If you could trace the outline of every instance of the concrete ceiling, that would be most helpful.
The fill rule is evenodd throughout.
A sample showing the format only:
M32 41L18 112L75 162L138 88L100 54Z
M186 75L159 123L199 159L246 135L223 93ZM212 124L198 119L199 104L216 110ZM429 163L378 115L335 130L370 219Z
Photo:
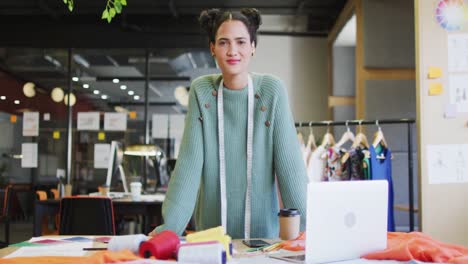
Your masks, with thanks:
M290 35L326 37L345 3L345 0L312 0L306 1L278 0L221 1L207 0L198 1L184 0L157 1L151 0L127 0L128 5L110 24L100 18L107 0L85 0L75 1L75 7L71 14L61 0L1 0L0 5L0 34L2 38L0 45L0 69L3 73L0 77L0 97L8 88L9 100L0 100L0 111L15 113L25 106L6 103L16 97L25 101L36 99L23 97L22 86L25 82L34 82L38 88L37 92L47 97L54 87L68 88L69 47L71 49L71 77L78 77L78 81L72 82L74 93L83 100L78 100L78 104L86 102L87 110L113 111L115 106L121 106L131 111L142 112L145 92L146 51L149 55L149 72L150 80L148 94L151 112L166 113L183 112L185 108L178 103L174 96L174 88L180 86L188 86L191 80L197 76L218 71L213 60L208 52L206 36L201 32L197 23L197 17L201 10L209 8L236 9L247 6L259 9L263 16L263 22L259 35ZM42 111L39 104L35 103L36 110ZM112 82L114 78L119 78L119 83ZM12 80L16 81L17 85L12 85ZM120 89L122 85L126 86L125 90ZM108 96L102 100L102 95Z

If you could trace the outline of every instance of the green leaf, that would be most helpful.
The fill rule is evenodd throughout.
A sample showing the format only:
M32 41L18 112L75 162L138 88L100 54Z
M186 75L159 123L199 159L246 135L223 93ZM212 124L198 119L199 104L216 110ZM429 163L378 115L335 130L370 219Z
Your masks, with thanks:
M71 13L73 10L73 3L72 2L68 2L68 8Z
M64 4L67 4L67 0L63 0Z
M114 3L115 9L118 14L120 14L122 10L122 6L121 3L116 0Z
M105 19L109 17L108 16L109 14L107 9L105 9L102 14L102 15L101 19Z
M109 15L107 18L107 22L110 23L112 19L113 18Z
M125 0L120 0L120 2L122 6L126 6L127 5L127 1Z
M116 12L115 8L110 8L109 13L110 17L113 18L115 16Z

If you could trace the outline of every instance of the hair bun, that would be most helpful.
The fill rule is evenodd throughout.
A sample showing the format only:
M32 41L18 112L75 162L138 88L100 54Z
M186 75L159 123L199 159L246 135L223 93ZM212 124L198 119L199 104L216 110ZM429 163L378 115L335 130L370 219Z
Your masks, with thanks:
M207 9L209 10L204 10L202 11L198 20L201 27L203 29L209 34L212 31L216 18L220 12L220 10L218 9Z
M260 13L257 9L253 8L242 8L241 11L242 14L248 18L255 30L259 30L258 29L262 22Z

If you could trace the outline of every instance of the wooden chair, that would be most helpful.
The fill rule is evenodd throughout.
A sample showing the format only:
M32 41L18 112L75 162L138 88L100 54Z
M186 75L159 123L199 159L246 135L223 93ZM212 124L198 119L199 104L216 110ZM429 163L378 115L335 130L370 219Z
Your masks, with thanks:
M116 235L114 220L114 216L112 200L106 197L73 196L74 197L65 197L61 199L60 208L60 222L59 235Z
M0 242L0 248L6 247L9 245L10 241L10 212L9 207L10 203L11 191L11 186L9 185L4 189L0 190L0 195L3 195L1 212L0 217L0 223L4 223L4 240Z

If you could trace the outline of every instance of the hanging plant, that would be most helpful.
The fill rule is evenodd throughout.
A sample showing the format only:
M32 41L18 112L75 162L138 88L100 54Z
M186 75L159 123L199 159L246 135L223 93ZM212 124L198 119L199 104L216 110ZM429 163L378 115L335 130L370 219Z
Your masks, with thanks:
M106 19L109 24L115 16L116 14L120 14L122 11L123 6L124 6L128 5L126 0L107 0L107 3L105 8L102 14L101 19ZM72 12L74 8L74 0L63 0L64 4L68 7L69 11Z

